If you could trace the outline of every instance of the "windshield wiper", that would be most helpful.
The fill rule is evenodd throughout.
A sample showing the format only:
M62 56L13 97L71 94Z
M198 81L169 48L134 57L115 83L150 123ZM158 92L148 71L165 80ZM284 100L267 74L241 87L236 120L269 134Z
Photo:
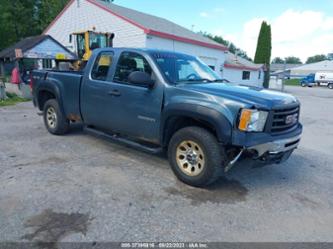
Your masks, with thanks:
M215 83L229 83L231 82L225 79L217 79L210 82Z
M177 81L177 83L188 82L204 82L209 83L214 82L214 81L204 78L200 79L186 79Z

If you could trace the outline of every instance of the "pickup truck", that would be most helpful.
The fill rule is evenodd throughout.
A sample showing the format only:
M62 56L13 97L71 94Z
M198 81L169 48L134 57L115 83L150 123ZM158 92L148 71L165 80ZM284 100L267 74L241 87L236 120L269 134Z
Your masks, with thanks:
M299 123L300 103L296 98L288 94L260 88L225 83L220 76L197 58L186 54L159 50L115 48L95 50L83 72L57 71L34 71L32 75L32 87L34 104L41 111L47 131L55 135L62 135L69 131L70 123L81 122L87 131L152 153L167 153L172 170L180 180L192 186L201 187L207 186L217 180L221 174L231 169L239 159L248 157L266 163L280 163L286 161L299 144L303 126Z

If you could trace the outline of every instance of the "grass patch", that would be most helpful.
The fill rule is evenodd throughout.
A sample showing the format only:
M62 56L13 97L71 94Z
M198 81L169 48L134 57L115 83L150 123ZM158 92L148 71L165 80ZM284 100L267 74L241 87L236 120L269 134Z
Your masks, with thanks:
M8 98L4 100L0 100L0 107L7 106L15 105L16 104L22 102L27 102L32 100L28 99L27 99L20 97L13 93L6 93L6 94Z
M286 85L293 86L300 86L300 79L288 79L284 81L285 86Z

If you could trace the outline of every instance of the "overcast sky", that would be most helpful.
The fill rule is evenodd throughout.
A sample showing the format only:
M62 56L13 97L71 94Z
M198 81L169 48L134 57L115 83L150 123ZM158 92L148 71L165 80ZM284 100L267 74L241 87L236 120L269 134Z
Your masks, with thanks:
M115 3L127 7L166 18L179 24L195 31L205 31L222 36L231 41L244 50L253 58L255 51L257 38L262 20L266 20L272 25L273 47L272 53L274 57L298 56L305 61L308 56L321 53L326 54L333 51L333 0L283 0L275 1L259 0L255 1L235 0L145 0L136 1L130 0L115 0Z

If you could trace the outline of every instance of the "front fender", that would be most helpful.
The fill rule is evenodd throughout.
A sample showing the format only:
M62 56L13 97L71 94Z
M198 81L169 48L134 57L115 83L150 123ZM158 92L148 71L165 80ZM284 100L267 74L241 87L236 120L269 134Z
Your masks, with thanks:
M224 144L227 144L231 142L232 134L232 123L227 119L226 115L212 108L207 107L194 104L184 103L180 103L182 104L176 103L178 104L169 104L167 108L163 111L162 115L161 124L161 133L159 134L164 134L164 130L166 129L168 124L168 120L173 117L186 117L200 120L208 123L215 128L217 135L218 141ZM164 139L162 136L161 140L164 144Z

